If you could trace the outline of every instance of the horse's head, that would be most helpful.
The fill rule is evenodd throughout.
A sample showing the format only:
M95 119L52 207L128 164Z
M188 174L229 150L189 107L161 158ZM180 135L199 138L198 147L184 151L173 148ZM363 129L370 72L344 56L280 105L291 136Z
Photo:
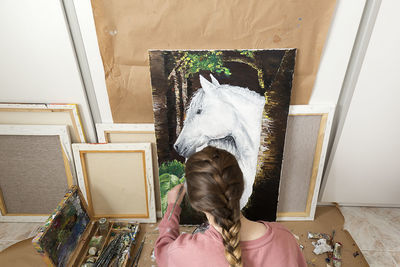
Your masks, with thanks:
M211 74L212 83L208 81L200 75L200 83L202 87L195 94L186 113L186 118L184 122L184 126L179 136L174 145L175 150L182 156L187 158L196 151L196 149L201 148L209 144L214 140L223 139L231 136L232 129L235 127L236 115L235 108L227 101L225 101L219 92L219 88L225 86L220 84Z

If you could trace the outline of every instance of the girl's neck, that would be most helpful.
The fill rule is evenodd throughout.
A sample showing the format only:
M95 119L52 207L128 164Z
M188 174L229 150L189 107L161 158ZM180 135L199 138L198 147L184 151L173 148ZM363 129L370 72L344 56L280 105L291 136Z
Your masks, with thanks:
M240 236L240 240L243 241L253 240L263 235L267 232L267 230L266 226L262 223L256 222L249 220L246 218L241 214L240 220L241 224ZM211 214L207 213L205 213L209 222L218 232L222 234L222 228L218 225L215 222L214 218Z
M209 223L220 233L222 233L222 228L215 222L214 217L210 214L206 212L207 213L205 213ZM252 223L252 221L251 221L246 218L241 214L240 217L241 227L246 226Z

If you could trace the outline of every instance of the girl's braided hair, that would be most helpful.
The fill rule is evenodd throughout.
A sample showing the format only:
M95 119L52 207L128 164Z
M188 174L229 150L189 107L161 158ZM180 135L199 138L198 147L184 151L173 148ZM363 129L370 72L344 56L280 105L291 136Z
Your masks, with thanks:
M205 149L192 155L186 163L186 176L187 188L189 200L193 208L203 212L207 212L214 216L216 222L222 229L223 242L225 249L225 256L230 266L243 266L241 255L240 240L240 230L241 226L240 219L240 199L244 189L244 184L243 175L237 162L234 156L227 151L211 147L206 147Z

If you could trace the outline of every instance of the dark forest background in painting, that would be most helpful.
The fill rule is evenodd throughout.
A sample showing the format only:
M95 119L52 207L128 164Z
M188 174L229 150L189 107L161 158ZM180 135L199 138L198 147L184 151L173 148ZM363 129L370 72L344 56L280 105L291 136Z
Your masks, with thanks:
M193 94L200 88L199 75L207 77L211 74L222 84L227 84L247 88L265 97L265 104L263 113L260 146L258 157L257 172L253 187L253 193L247 205L243 210L244 215L250 219L272 221L276 220L276 214L283 149L296 53L295 49L269 50L212 50L194 51L190 50L182 51L150 51L150 63L154 113L159 167L159 177L163 214L166 207L166 194L172 187L184 181L184 165L185 159L176 152L173 146L184 124L185 114ZM205 219L202 215L193 211L185 197L182 209L181 224L199 224Z

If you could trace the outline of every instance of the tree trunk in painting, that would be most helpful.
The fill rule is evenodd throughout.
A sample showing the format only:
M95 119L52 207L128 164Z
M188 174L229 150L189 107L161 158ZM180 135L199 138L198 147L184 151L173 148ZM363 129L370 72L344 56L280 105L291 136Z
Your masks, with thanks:
M188 93L187 91L188 87L187 80L185 76L185 72L183 70L181 71L180 72L181 81L182 87L182 99L183 113L183 115L187 107ZM183 119L184 121L184 116Z
M288 107L290 103L290 94L285 93L288 89L288 81L290 81L290 88L292 83L294 61L296 50L287 50L282 57L281 63L271 84L265 93L267 101L264 112L263 118L260 150L258 157L257 173L255 183L253 187L253 194L249 201L251 208L246 207L243 211L246 217L250 219L254 219L259 218L259 210L264 208L265 203L268 203L269 214L276 214L277 206L277 197L261 193L266 191L266 188L276 188L278 193L280 180L275 178L280 176L283 152L283 148L286 129L287 119L269 119L265 114L278 114L283 118L287 118L288 114ZM265 220L276 220L272 217L270 218L262 218Z
M168 86L167 82L167 78L164 71L165 68L164 63L164 58L161 52L156 52L151 55L151 60L157 64L151 64L150 69L153 75L152 79L158 82L152 83L152 91L160 92L157 94L153 94L153 109L155 120L155 128L157 143L157 151L159 164L164 161L168 159L170 155L169 142L169 135L168 130L169 126L167 112L168 114L167 96Z
M176 69L174 69L171 73L170 77L172 78L174 85L175 100L176 120L176 135L178 136L182 128L181 113L181 105L182 103L180 95L181 95L180 92L181 88L179 85L178 77Z

